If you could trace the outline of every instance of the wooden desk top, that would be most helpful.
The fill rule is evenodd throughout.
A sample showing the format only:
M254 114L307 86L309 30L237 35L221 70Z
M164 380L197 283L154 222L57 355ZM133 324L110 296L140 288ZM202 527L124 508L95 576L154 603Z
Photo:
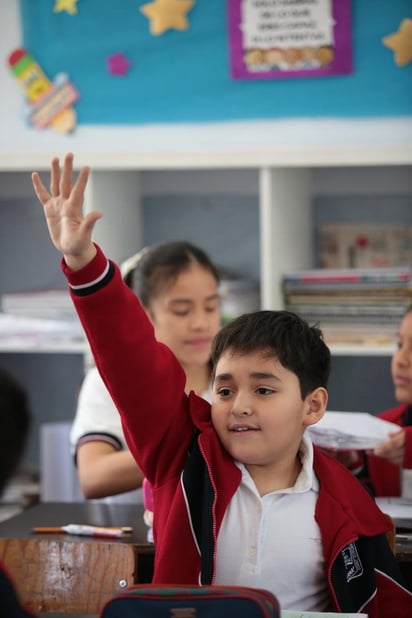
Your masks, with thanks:
M108 504L101 502L88 501L80 503L65 503L47 502L39 503L26 509L17 515L6 520L0 522L0 537L13 537L28 538L33 536L32 527L59 526L71 523L101 526L129 526L133 527L133 533L119 539L110 539L110 541L132 543L137 547L140 553L154 553L153 544L147 542L147 528L143 520L143 505L119 504ZM89 537L63 534L46 535L36 534L36 538L53 538L77 541L97 540Z
M123 537L118 541L136 544L141 553L154 553L153 544L147 542L147 528L143 520L143 505L119 504L108 504L101 502L88 501L79 503L53 502L46 502L40 503L26 509L19 514L8 519L0 522L0 537L15 537L28 538L33 536L31 529L36 526L61 526L69 523L86 524L101 526L132 526L133 534ZM408 541L397 541L396 553L399 560L405 562L412 562L412 539ZM61 538L86 541L89 537L82 537L65 535L52 535L57 538ZM37 538L50 538L51 535L36 535Z
M26 509L17 515L6 520L0 522L0 537L7 538L32 539L64 542L69 545L73 544L73 555L76 554L76 544L83 543L89 544L106 542L123 544L132 544L135 552L136 559L134 575L134 583L150 583L152 579L154 566L154 544L147 542L147 528L143 520L144 505L120 504L111 504L95 501L88 501L79 503L64 503L48 502L40 503ZM71 535L67 534L32 534L32 527L58 527L69 523L103 526L130 526L133 530L132 534L119 538L104 538Z
M29 508L17 515L0 523L0 537L16 537L29 538L34 536L30 530L35 526L59 526L71 523L111 526L131 526L134 533L120 539L110 539L111 541L131 543L135 545L140 556L139 563L138 581L142 583L151 581L153 565L154 545L147 542L147 529L143 520L143 505L109 504L99 502L88 501L83 503L40 503ZM397 558L410 585L412 586L412 540L402 541L397 540L396 547ZM94 542L99 539L68 535L53 535L53 537L75 542L86 541ZM50 538L51 535L36 535L37 538Z

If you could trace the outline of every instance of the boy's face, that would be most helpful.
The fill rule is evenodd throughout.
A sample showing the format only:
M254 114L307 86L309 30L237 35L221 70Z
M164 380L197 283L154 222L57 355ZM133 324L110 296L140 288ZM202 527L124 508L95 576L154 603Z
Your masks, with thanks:
M277 359L266 355L260 351L247 354L241 354L228 350L220 358L216 366L216 375L213 388L212 411L212 422L223 445L234 459L245 464L253 478L255 473L261 474L264 469L270 474L295 465L297 452L306 426L316 423L323 416L327 401L327 394L325 388L316 388L302 402L299 381L295 374L281 365Z

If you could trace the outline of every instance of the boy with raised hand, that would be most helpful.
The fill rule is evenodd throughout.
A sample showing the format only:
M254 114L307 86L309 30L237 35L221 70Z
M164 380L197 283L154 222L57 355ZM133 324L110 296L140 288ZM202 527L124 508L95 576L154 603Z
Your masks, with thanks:
M286 311L263 311L241 316L222 329L216 336L213 349L214 377L212 405L192 393L185 395L185 373L169 348L155 340L153 329L134 293L124 284L118 269L92 241L93 227L101 213L95 212L82 216L82 202L89 171L84 167L72 185L73 155L68 154L61 171L58 159L52 160L50 193L43 185L37 173L33 174L34 188L43 207L53 244L63 255L63 269L69 281L72 297L93 351L95 361L121 415L129 447L154 490L154 529L156 552L153 583L199 585L213 584L240 585L266 588L278 597L282 609L368 613L369 618L411 617L412 595L406 588L384 534L392 525L357 480L343 466L314 447L304 430L323 416L327 403L327 384L331 356L319 330Z

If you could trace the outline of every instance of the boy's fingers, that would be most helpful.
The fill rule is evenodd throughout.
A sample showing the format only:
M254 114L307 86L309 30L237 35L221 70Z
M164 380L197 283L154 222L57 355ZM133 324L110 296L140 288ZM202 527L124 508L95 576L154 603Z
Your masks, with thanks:
M65 158L64 163L63 170L60 179L59 188L60 192L60 196L66 199L70 196L72 185L73 157L73 153L68 153Z
M32 180L35 191L37 196L39 200L43 205L47 202L50 197L49 193L43 184L37 172L32 173Z
M84 193L87 183L90 171L90 167L85 167L81 169L81 170L74 186L71 192L71 195L73 202L83 200Z
M91 233L96 222L96 221L102 217L102 213L98 211L95 211L88 213L83 220L81 225L83 229L89 233Z
M56 157L52 159L51 166L50 195L56 198L59 194L60 171L59 159Z

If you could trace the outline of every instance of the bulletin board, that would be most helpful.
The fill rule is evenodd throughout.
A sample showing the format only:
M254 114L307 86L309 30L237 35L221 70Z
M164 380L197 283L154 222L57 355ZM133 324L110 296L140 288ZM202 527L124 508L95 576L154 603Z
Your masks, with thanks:
M311 117L383 117L412 115L412 63L400 68L394 63L392 51L382 45L382 37L397 30L403 18L412 17L410 0L379 2L375 0L352 0L351 12L353 71L347 74L307 77L300 79L235 80L230 71L228 3L224 0L196 0L187 15L188 28L184 30L169 30L160 35L151 34L148 19L140 9L151 0L77 0L75 15L53 11L56 0L20 0L23 45L51 78L60 72L66 72L81 95L76 104L78 123L119 125L123 124L226 121L230 120ZM124 75L111 75L107 69L107 57L122 53L130 64Z

